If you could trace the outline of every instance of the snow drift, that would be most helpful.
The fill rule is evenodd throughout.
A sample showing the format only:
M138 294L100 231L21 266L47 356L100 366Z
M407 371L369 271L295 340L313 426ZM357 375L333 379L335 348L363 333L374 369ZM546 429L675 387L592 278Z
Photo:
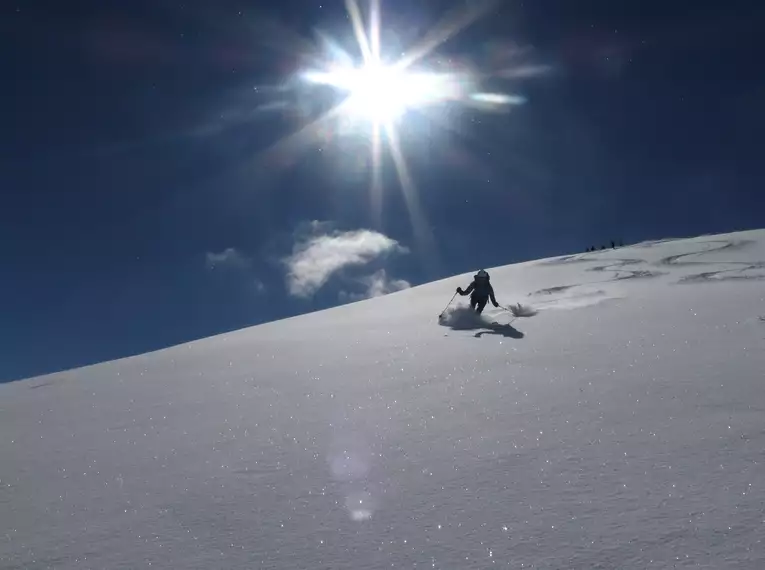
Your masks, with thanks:
M490 308L480 318L468 311L462 298L440 323L437 313L471 273L372 300L228 334L142 356L0 386L0 568L404 568L711 568L765 569L765 230L727 235L640 244L634 247L548 259L490 270L499 302L533 309L523 318Z

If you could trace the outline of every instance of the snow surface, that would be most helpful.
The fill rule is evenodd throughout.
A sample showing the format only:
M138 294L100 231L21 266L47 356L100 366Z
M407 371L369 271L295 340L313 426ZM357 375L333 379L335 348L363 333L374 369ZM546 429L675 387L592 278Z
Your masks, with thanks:
M456 287L469 284L469 274L368 301L235 332L146 355L0 386L0 568L345 569L420 568L457 569L498 567L548 569L765 569L765 230L660 242L490 269L499 301L540 311L521 319L489 307L482 322L458 308L437 319Z

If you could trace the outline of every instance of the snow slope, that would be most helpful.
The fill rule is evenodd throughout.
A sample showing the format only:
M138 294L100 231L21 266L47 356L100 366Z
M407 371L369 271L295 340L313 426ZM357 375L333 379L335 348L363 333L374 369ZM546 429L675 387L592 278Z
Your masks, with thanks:
M467 286L470 274L372 300L261 326L125 360L0 386L0 568L345 569L420 568L457 569L509 568L568 569L765 568L765 250L765 230L684 240L647 243L622 249L544 260L490 270L499 301L539 308L537 316L515 319L489 307L484 323L466 320L463 310L450 311L440 324L437 318L457 285Z

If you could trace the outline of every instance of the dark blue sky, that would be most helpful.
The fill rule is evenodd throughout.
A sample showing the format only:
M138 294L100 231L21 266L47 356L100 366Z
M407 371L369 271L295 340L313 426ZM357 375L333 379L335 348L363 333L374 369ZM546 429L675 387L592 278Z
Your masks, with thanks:
M0 7L0 43L3 85L0 115L0 240L3 268L0 284L0 382L130 355L478 268L585 249L614 238L626 241L765 227L762 160L765 134L764 3L736 1L511 0L442 45L424 61L468 62L486 75L483 89L519 95L527 101L506 113L488 113L456 103L408 114L399 124L400 143L416 188L422 216L416 232L389 156L384 162L382 216L377 218L370 204L369 141L325 128L306 148L267 150L341 99L336 93L299 87L294 77L310 63L317 29L351 49L354 37L342 2L330 0L283 0L279 2L125 1L62 2L17 0ZM383 0L383 49L399 52L416 43L456 2ZM289 280L286 259L304 263L301 283ZM498 76L512 67L545 72L510 79ZM341 258L319 277L310 273L328 257Z

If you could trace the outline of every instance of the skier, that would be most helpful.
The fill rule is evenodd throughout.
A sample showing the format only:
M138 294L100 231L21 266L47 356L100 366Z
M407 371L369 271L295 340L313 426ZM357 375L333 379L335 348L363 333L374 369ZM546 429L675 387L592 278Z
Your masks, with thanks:
M459 286L456 291L463 296L470 294L470 306L479 314L481 314L486 305L489 298L496 309L499 305L494 294L489 275L486 271L482 269L474 276L474 280L465 291Z

